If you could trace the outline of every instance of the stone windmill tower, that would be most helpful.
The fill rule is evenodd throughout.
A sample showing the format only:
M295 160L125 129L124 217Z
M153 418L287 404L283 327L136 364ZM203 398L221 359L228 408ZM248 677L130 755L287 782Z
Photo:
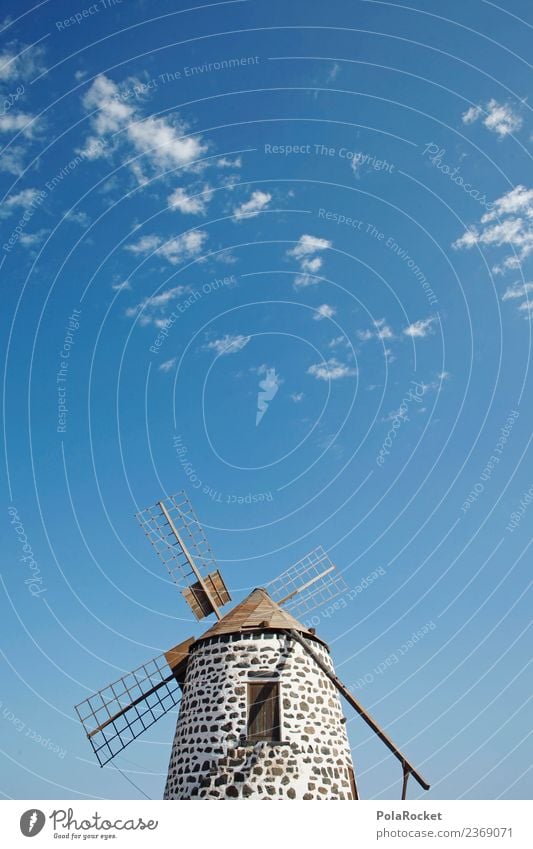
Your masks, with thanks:
M223 617L218 609L231 600L201 527L186 496L181 493L138 515L141 524L198 620L214 613L218 621L198 638L191 637L85 700L75 708L102 767L162 716L179 704L179 711L164 795L164 799L358 800L354 771L339 694L349 703L400 761L403 772L402 798L406 797L407 780L411 774L425 790L430 787L335 675L327 644L291 614L297 609L309 612L344 591L344 582L331 574L335 568L321 547L316 549L264 588L258 588Z
M255 589L251 594L197 640L190 651L165 793L166 799L230 799L234 798L311 799L356 799L357 793L345 722L336 688L322 670L289 632L295 630L310 645L333 673L328 647L324 643L272 600L265 589Z

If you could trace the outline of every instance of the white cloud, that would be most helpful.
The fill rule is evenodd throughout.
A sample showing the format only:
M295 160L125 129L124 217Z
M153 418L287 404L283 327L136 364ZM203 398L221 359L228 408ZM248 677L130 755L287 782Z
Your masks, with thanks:
M35 200L40 196L40 191L33 188L27 188L13 195L8 196L7 200L4 200L0 209L0 217L8 217L16 208L25 208L30 207Z
M165 372L165 373L171 371L174 367L178 358L174 357L161 363L158 368L158 370Z
M35 129L36 123L35 117L27 113L13 113L12 112L0 116L0 132L4 133L22 130L24 136L29 137L33 135Z
M17 176L21 176L25 169L24 163L26 151L25 147L21 145L11 145L8 149L4 149L0 158L0 170Z
M131 285L129 281L125 280L125 281L113 283L111 288L116 291L131 290Z
M509 246L516 252L503 258L502 263L493 268L495 273L503 273L508 269L516 269L533 251L533 189L528 189L522 185L518 185L495 201L491 210L482 216L480 226L470 228L452 244L455 249L470 248L476 245L482 245L496 247Z
M474 123L481 115L483 111L480 106L471 106L467 111L462 114L462 119L463 123L468 125Z
M326 83L334 82L340 71L340 66L336 61L332 66L328 72L326 79Z
M293 285L295 289L298 289L313 285L319 282L311 276L321 269L323 262L322 258L316 254L331 248L332 243L328 240L312 236L308 234L303 234L294 247L287 251L287 256L295 258L298 262L302 273L296 276Z
M322 258L318 257L309 258L305 257L301 259L300 266L303 272L313 274L317 272L322 266L323 262Z
M32 233L27 232L23 232L20 234L19 243L22 246L28 248L32 248L41 243L44 239L49 233L49 229L44 228L39 230Z
M533 319L533 301L525 301L519 305L519 311L525 313L524 317L527 321Z
M318 320L329 319L333 317L336 313L336 309L327 304L321 304L315 311L313 317L314 320Z
M432 317L428 319L422 319L415 322L403 329L403 333L409 337L414 338L424 338L430 335L434 332L433 325L436 319Z
M486 129L497 134L501 138L518 131L522 127L523 121L520 115L514 110L510 104L500 104L495 99L491 99L484 106L474 106L469 108L462 116L463 123L467 124L471 124L478 120L483 115L485 115L482 122Z
M502 297L502 301L514 300L521 300L521 302L518 306L518 310L521 314L525 313L524 317L529 320L533 311L533 282L527 282L523 283L517 282L507 288Z
M512 299L519 299L527 296L531 291L533 294L533 282L528 282L526 283L516 283L506 289L505 293L503 294L502 299L504 301Z
M179 187L174 190L168 198L169 205L173 210L177 210L185 214L202 215L206 214L207 205L213 195L208 186L204 186L203 191L192 196L188 194L183 187Z
M165 241L162 237L154 234L144 236L136 243L125 246L125 249L134 254L149 254L154 253L164 257L170 264L174 265L201 254L204 244L208 237L207 232L200 230L193 230Z
M287 255L299 259L311 256L321 251L331 248L332 244L329 240L304 234L299 239L295 246L291 249L287 251Z
M44 50L40 45L29 47L26 45L12 42L0 54L0 82L12 84L20 80L28 80L43 72L45 69L43 62Z
M304 398L305 397L303 392L298 392L300 393L294 393L290 395L291 400L295 403L300 403Z
M239 220L256 216L264 209L268 206L272 198L272 194L258 190L253 191L249 200L234 208L233 213L234 220Z
M213 340L204 347L209 350L214 350L218 356L236 353L243 349L250 341L252 337L239 334L237 335L226 334L226 335L220 338Z
M216 167L224 169L227 168L238 168L242 167L242 161L241 157L236 157L232 159L226 156L223 156L218 158L215 162Z
M493 209L482 217L481 222L485 223L496 220L506 215L515 214L524 214L530 218L533 217L533 189L526 189L522 184L517 186L496 200L493 204Z
M353 376L357 374L357 369L339 361L335 358L331 358L326 361L311 365L306 372L316 378L314 379L327 381L341 379L345 377Z
M328 348L336 348L341 346L351 348L350 342L347 336L342 334L330 340L328 344Z
M395 339L395 335L390 327L387 323L385 318L373 320L374 330L367 329L362 331L358 331L357 334L360 341L365 342L374 339L382 341Z
M297 289L305 288L319 283L319 280L315 277L305 273L303 274L297 274L294 280L293 285L294 288Z
M136 153L143 155L143 161L158 170L190 165L205 151L206 147L198 136L192 137L186 135L188 129L185 123L177 118L172 119L149 116L143 119L136 107L125 101L117 84L102 74L96 78L83 98L83 104L86 110L94 113L91 118L93 132L86 141L83 151L85 156L89 150L92 158L108 155L109 145L118 146L127 141ZM137 170L137 177L141 183L145 180L142 171ZM95 140L101 144L95 146Z

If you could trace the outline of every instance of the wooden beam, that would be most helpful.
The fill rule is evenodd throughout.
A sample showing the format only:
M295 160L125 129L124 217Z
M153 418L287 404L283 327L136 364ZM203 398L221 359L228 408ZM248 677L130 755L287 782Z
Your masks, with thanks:
M279 605L282 605L299 593L306 589L320 579L331 572L334 571L335 567L333 564L332 566L325 570L321 574L317 575L301 586L290 593L278 602Z
M86 735L89 739L115 721L133 707L134 707L174 678L173 672L171 675L159 682L132 702L110 717L107 720Z
M392 741L359 703L340 680L327 666L297 631L291 629L283 632L300 644L348 702L377 735L380 739L401 763L404 773L404 783L403 792L406 792L406 775L412 774L423 789L429 790L430 786L405 757Z
M219 620L222 618L215 600L207 585L197 567L194 561L177 530L167 509L162 500L158 504L172 532L176 538L197 580L213 608L213 611Z

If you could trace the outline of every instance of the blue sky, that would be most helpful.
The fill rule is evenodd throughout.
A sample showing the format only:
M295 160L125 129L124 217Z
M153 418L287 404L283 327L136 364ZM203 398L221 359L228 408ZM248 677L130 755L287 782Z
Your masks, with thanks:
M0 49L2 351L4 355L2 636L1 791L6 798L136 798L138 792L113 768L98 769L72 706L143 661L201 630L147 544L132 515L166 494L187 488L236 602L318 545L326 547L350 587L336 607L315 612L317 631L330 645L338 673L431 783L430 798L531 798L527 688L531 503L531 348L533 221L530 148L530 10L525 2L418 3L418 7L384 2L230 2L195 6L125 2L5 4ZM361 792L364 798L398 798L401 778L398 766L347 707L349 733ZM123 772L154 799L162 795L175 716L170 714L116 760Z

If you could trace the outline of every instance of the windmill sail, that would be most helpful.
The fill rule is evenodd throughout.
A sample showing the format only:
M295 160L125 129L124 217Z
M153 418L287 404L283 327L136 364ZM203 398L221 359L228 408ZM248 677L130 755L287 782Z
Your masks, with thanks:
M213 612L220 619L219 608L231 600L230 595L219 572L211 549L203 529L186 494L180 492L135 515L146 535L172 579L180 589L196 618L200 620Z
M181 696L180 684L188 656L188 651L195 639L190 638L167 652L154 658L91 696L76 706L76 711L99 763L102 767L180 702Z
M335 567L321 545L313 550L267 585L268 590L272 598L297 618L301 618L349 589L341 575L334 574Z

